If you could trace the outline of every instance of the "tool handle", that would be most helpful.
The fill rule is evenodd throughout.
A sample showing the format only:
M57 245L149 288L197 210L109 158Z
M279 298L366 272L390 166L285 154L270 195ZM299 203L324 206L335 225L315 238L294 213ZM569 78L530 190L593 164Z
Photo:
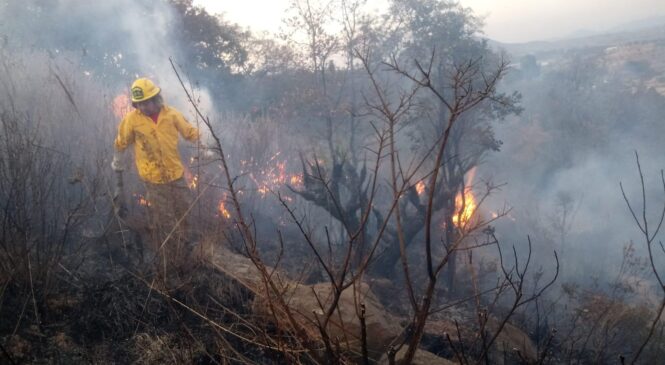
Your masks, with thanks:
M127 214L127 206L124 191L123 171L116 171L116 183L114 195L113 199L114 207L116 214L121 217L125 217Z

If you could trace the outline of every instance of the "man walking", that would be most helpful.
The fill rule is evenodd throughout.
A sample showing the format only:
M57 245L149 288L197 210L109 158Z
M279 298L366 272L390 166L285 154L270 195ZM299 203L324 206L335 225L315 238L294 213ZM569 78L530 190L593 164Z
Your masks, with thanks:
M165 266L168 261L180 267L188 257L186 214L190 203L188 187L184 179L184 169L178 149L179 135L191 142L197 142L199 138L199 131L187 121L179 111L172 107L165 105L159 89L150 79L140 77L131 85L131 99L134 109L125 116L120 123L114 144L115 150L111 168L116 171L123 171L122 154L130 145L134 146L135 163L140 177L145 183L151 216L152 247Z

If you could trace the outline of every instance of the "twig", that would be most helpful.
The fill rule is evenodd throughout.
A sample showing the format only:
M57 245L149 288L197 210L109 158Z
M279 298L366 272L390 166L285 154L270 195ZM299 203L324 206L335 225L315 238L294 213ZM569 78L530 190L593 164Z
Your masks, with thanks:
M655 317L649 328L648 334L633 357L630 363L635 364L650 341L656 329L665 310L665 285L661 277L658 269L654 260L654 253L652 248L653 242L661 227L665 218L665 204L663 204L663 210L655 229L652 234L649 230L646 210L647 212L646 188L639 158L637 151L635 151L636 165L638 170L638 174L640 178L640 184L642 200L642 212L641 221L636 215L620 181L620 188L625 202L636 224L644 237L648 252L651 269L663 292L663 298ZM661 183L665 195L665 175L661 169ZM659 245L662 247L662 243Z
M32 269L31 264L30 255L28 252L27 258L28 264L28 268L30 285L32 300L33 306L36 322L39 326L41 323L39 315L37 308L36 298L35 296L33 280L32 275Z

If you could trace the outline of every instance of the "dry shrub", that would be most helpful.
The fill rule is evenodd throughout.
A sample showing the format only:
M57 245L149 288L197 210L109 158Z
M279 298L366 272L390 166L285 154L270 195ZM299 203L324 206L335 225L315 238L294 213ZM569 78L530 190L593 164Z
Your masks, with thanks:
M566 326L573 326L569 333L565 326L562 331L564 335L561 339L565 349L564 353L569 357L576 360L598 362L602 363L611 361L621 356L630 356L641 344L647 333L654 316L653 309L643 303L631 305L620 299L614 298L603 293L596 292L581 294L577 307L573 309L576 313L577 320L569 319ZM661 331L660 339L654 338L643 354L641 360L654 364L646 359L655 359L665 354L664 338ZM665 323L661 320L661 329Z
M29 358L32 351L32 347L30 342L18 335L11 335L2 339L5 348L8 353L13 359L17 361L21 361Z
M197 353L201 353L205 350L199 346L191 346L191 344L186 344L175 334L169 333L161 335L153 335L146 333L140 333L132 337L132 353L135 355L135 364L181 364L192 363L192 359L196 357Z
M100 98L100 87L87 77L66 57L49 57L46 53L17 53L10 55L0 53L0 78L4 80L0 88L0 202L4 208L0 214L3 224L3 233L0 244L0 281L7 283L12 282L29 290L37 303L42 301L41 297L56 291L54 276L62 271L62 267L72 267L80 262L78 255L92 240L85 228L88 221L101 215L109 200L104 191L105 150L100 140L109 140L111 128L110 111L103 113L104 98Z

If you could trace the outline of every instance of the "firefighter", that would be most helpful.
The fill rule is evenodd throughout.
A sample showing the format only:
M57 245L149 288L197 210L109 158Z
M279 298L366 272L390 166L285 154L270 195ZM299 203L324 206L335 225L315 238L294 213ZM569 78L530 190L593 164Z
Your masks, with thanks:
M124 171L123 152L133 144L136 167L141 180L145 183L150 216L151 243L155 252L164 263L170 262L181 267L184 261L191 254L188 239L186 216L191 200L188 187L184 179L184 169L178 149L179 135L191 142L199 142L199 130L190 124L177 109L164 104L159 88L148 78L138 78L131 86L131 98L133 109L120 122L114 144L115 150L111 166L114 171L119 172Z

